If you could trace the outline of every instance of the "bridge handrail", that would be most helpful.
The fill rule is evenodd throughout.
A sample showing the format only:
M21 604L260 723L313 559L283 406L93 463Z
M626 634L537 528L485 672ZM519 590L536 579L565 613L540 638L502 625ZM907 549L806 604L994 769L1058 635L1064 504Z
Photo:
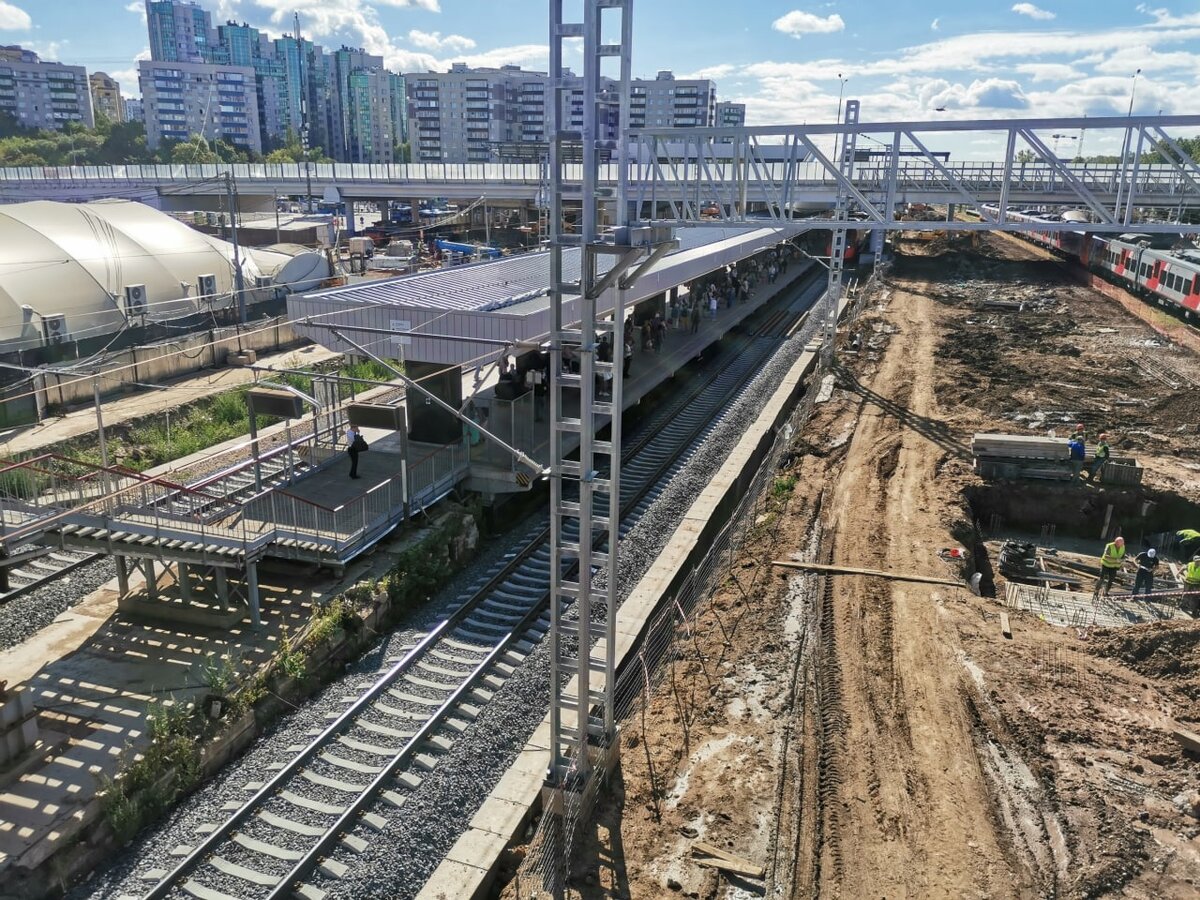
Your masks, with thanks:
M0 167L0 182L86 183L91 182L214 182L226 172L245 183L277 181L356 182L537 185L543 182L542 166L525 163L420 163L384 164L318 163L307 166L301 163L239 164L137 164L92 166ZM646 184L656 180L665 186L660 164L633 162L602 165L601 181L616 183L621 166L627 165L633 184ZM946 164L948 169L962 179L984 178L991 183L1000 183L1006 168L999 162L959 161ZM944 183L942 172L924 160L905 158L898 162L898 177ZM1119 163L1067 163L1073 175L1108 183L1122 172ZM1061 173L1045 162L1015 164L1009 177L1037 182L1061 180ZM752 182L767 182L783 178L790 164L783 162L765 162L740 173ZM1148 164L1140 166L1137 179L1142 182L1159 181L1166 175L1173 184L1184 178L1176 167L1168 164ZM795 180L833 184L835 179L817 162L796 163ZM890 172L890 165L882 161L865 161L855 166L856 182L880 180ZM712 177L734 178L740 170L733 162L707 162L704 167ZM671 168L679 175L674 184L697 180L701 167L695 162L677 163Z

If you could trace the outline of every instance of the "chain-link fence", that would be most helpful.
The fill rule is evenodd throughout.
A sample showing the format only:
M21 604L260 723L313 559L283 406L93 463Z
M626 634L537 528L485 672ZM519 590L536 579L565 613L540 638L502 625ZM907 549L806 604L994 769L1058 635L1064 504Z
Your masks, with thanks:
M790 460L792 440L800 434L812 416L818 391L814 389L827 370L817 367L809 378L809 387L783 424L776 429L775 439L739 503L699 563L694 566L676 591L664 598L660 610L645 627L637 647L630 650L618 672L614 696L617 721L626 722L636 713L645 718L654 690L672 668L664 665L695 640L699 618L712 609L712 601L718 590L730 585L749 596L767 567L755 566L749 584L743 584L735 564L752 540L761 539L763 526L759 524L772 503L776 478ZM567 890L572 861L585 836L593 808L593 800L610 773L610 747L597 746L593 762L597 776L582 780L574 770L544 795L545 810L515 877L516 895L523 900L563 897ZM841 320L851 323L871 303L870 297L877 293L883 274L878 266L867 280L855 289ZM776 517L773 526L776 530L783 518ZM824 297L813 307L820 310Z

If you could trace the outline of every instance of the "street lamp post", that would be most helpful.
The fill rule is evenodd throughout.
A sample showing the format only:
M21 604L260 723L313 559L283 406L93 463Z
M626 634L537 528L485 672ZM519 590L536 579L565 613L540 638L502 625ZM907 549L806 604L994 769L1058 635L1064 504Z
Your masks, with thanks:
M835 122L840 125L844 91L844 87L850 78L843 77L841 73L837 73L837 77L839 81L839 90L837 116ZM841 135L835 135L834 157L838 156L838 148L840 143Z
M1131 141L1131 126L1127 126L1124 138L1119 164L1119 181L1116 187L1116 202L1113 214L1119 217L1127 164L1127 157ZM1136 91L1136 83L1142 69L1138 68L1132 76L1132 83L1127 114L1127 118L1131 120Z

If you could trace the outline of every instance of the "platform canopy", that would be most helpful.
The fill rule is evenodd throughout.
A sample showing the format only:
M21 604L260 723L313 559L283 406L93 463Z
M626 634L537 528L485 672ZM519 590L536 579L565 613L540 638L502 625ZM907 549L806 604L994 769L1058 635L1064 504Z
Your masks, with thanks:
M539 251L492 261L459 266L380 281L369 282L288 298L288 312L298 333L341 353L355 350L331 332L328 326L338 326L353 338L355 326L399 332L394 338L357 335L385 355L423 362L455 365L472 364L498 349L490 342L524 342L543 339L550 329L550 253ZM626 295L630 306L776 245L807 229L799 225L679 230L679 248L659 260L644 273ZM580 250L564 253L563 278L568 283L579 282ZM568 319L575 314L578 298L569 298L563 312ZM606 272L615 257L601 257L600 272ZM436 335L452 335L459 340L441 340ZM478 338L488 343L471 343L469 338Z

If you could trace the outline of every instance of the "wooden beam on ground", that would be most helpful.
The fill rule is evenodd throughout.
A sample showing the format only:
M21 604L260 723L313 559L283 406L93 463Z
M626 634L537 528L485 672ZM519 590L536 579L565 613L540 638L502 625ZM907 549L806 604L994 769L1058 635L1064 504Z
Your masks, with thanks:
M1008 615L1007 612L1000 612L1000 624L1002 635L1007 639L1011 640L1013 636Z
M1183 748L1193 753L1200 754L1200 735L1177 725L1172 730L1172 736Z
M885 578L891 580L961 587L965 586L962 581L946 579L914 574L891 572L844 566L829 565L816 563L774 560L771 565L780 567L848 575L860 575Z
M765 869L749 860L735 855L716 846L695 840L690 848L695 862L701 866L718 869L759 880L765 878Z

